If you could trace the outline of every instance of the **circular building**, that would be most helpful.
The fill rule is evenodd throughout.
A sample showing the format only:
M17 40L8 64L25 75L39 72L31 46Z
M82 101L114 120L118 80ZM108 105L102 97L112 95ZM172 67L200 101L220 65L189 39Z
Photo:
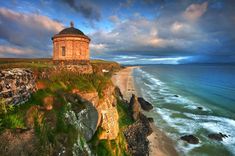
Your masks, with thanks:
M57 34L52 37L53 43L53 62L56 64L71 64L75 65L78 64L89 63L89 46L90 38L83 33L83 32L78 29L74 28L73 22L71 22L70 27L64 29Z

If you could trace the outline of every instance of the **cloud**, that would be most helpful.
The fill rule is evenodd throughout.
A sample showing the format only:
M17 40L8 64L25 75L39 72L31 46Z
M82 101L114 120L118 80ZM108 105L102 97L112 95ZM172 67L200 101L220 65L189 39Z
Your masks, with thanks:
M150 5L157 4L161 4L165 3L165 0L143 0L144 3Z
M100 53L119 54L127 54L133 55L137 53L143 55L163 56L164 55L176 55L180 54L182 55L186 55L189 48L191 54L197 51L199 46L200 48L203 43L208 43L209 39L204 33L194 27L194 26L184 22L166 22L165 24L166 18L162 23L162 20L148 19L144 17L139 15L140 16L133 16L125 20L120 21L116 23L111 31L100 30L88 35L92 38L91 43L92 41L91 51L93 55L96 55L96 52ZM214 41L210 39L211 43Z
M93 20L99 21L101 17L101 12L99 8L98 9L97 5L93 4L91 1L85 0L78 1L74 0L62 0L66 3L72 8L76 11L78 12L84 17L88 19Z
M120 6L128 8L129 7L133 5L134 1L135 0L127 0L124 2L120 3Z
M195 21L203 15L207 10L208 6L208 2L205 2L201 4L192 4L186 8L185 12L183 13L184 17L190 21Z
M103 52L120 51L136 51L136 49L141 50L145 50L149 48L164 47L166 46L168 42L158 37L158 32L156 23L143 17L139 16L140 17L134 17L117 23L111 31L98 31L89 35L92 39L92 44L95 45L101 45L99 44L106 45ZM91 46L91 50L94 51L100 50L95 47L96 46Z
M29 48L25 48L17 46L11 45L0 45L0 57L7 57L11 58L11 57L15 58L16 57L22 57L26 58L35 57L36 54L37 56L38 57L45 57L45 53L42 51ZM49 56L51 55L47 55L47 57Z
M171 28L171 31L174 33L178 33L182 31L186 26L182 23L178 22L174 22Z
M50 53L52 48L51 46L52 42L51 41L51 37L58 32L63 29L63 25L57 21L53 20L48 17L36 14L28 13L21 13L13 11L9 9L4 8L0 8L0 39L1 39L8 43L9 45L21 47L27 49L35 49L35 51L41 50L39 51L41 52L42 50L44 55L48 55L49 51ZM10 49L11 48L9 47L5 47L4 50L10 52L10 50L11 50L16 53L20 53L20 52L24 53L24 51L17 50L16 48ZM25 53L29 52L30 51L26 51Z
M120 20L118 16L113 15L109 17L109 19L112 23L116 24L120 22Z

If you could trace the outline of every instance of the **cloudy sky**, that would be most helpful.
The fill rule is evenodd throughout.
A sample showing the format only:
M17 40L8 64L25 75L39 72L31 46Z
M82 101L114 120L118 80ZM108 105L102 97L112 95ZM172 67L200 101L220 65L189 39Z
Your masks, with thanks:
M56 0L5 0L0 2L0 57L52 57L52 44L51 37L64 28L69 26L70 21L74 21L76 27L80 29L92 39L90 46L92 58L97 58L114 60L123 63L171 63L175 64L180 63L203 62L219 62L223 63L230 62L235 62L235 0L119 0Z

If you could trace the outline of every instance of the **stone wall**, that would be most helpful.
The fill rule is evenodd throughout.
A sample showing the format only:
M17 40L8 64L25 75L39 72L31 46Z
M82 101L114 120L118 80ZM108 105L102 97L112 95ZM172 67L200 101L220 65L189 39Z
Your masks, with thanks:
M28 69L18 68L14 68L12 69L0 70L0 98L4 100L7 104L13 104L15 105L25 103L29 98L32 92L36 91L35 83L35 79L34 75L32 71Z
M58 72L63 71L67 71L74 72L82 74L89 74L93 73L93 69L91 65L89 64L72 65L65 65L61 64L63 65L58 65L54 67L55 70L54 71Z

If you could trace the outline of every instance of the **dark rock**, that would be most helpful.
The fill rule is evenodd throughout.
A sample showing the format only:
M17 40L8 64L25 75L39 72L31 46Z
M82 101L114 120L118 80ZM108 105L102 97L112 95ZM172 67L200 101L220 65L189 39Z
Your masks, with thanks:
M119 88L117 87L115 87L115 95L121 99L123 99L123 96Z
M198 144L199 143L199 139L193 135L185 135L181 137L180 138L180 139L186 141L191 144Z
M138 97L138 101L140 104L142 109L146 111L149 111L153 109L153 108L152 104L151 104L143 98L142 97Z
M179 97L179 95L174 95L174 97Z
M154 119L151 117L149 117L148 120L151 124L152 123L154 122Z
M203 110L203 107L198 106L197 108L200 110Z
M149 146L149 142L146 137L152 133L152 129L151 128L147 117L142 114L140 114L140 118L133 124L128 127L124 132L124 135L127 141L128 145L128 149L132 156L142 156L149 155L149 149L148 144Z
M135 120L135 121L139 119L140 113L140 109L141 111L140 106L140 105L135 95L133 93L132 96L130 100L129 107L129 109L131 112L133 120Z
M213 134L209 134L208 137L208 138L219 141L223 141L223 138L227 138L228 136L228 135L221 133L211 133Z

